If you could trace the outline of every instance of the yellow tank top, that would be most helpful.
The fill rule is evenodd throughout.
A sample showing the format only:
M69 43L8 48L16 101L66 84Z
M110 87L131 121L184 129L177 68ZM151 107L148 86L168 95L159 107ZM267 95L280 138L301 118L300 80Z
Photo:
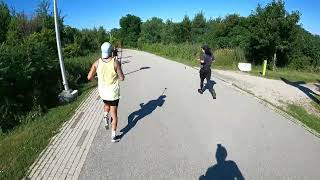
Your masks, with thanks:
M100 58L98 61L97 73L98 77L98 88L100 96L103 100L107 100L111 101L116 100L120 98L120 89L119 85L118 76L114 66L115 60L112 58L109 62L105 62Z

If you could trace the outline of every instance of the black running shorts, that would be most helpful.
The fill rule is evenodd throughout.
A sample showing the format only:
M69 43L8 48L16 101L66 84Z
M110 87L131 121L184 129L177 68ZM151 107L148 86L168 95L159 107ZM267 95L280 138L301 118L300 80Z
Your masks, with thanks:
M113 101L103 100L104 103L110 106L118 106L119 102L119 99Z

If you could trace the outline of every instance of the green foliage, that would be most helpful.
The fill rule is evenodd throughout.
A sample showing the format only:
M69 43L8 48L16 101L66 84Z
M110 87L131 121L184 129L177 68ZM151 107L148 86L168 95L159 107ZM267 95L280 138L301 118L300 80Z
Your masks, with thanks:
M176 43L180 42L179 41L178 34L178 26L176 24L169 20L167 20L161 33L161 42L165 44Z
M205 33L206 29L206 20L203 12L199 12L201 13L196 14L193 20L192 19L191 32L193 42L196 42L203 41L202 36Z
M30 111L35 107L40 106L40 109L44 109L55 104L57 91L59 88L57 83L59 78L58 65L55 55L55 50L51 45L55 43L54 32L49 30L44 30L40 33L35 33L31 35L19 44L13 45L2 45L0 48L0 65L1 91L0 106L1 112L0 121L1 129L5 131L12 128L17 124L21 123L18 117L26 112Z
M290 48L290 44L292 44L295 39L297 30L297 24L301 15L297 12L289 13L285 10L284 2L280 0L281 1L274 1L263 8L258 6L254 14L249 17L250 21L250 38L248 47L247 51L249 56L249 60L250 60L256 64L261 64L264 59L272 60L275 55L278 60L275 65L284 66L288 65L289 61Z
M4 42L6 38L6 33L7 35L8 28L10 21L11 15L10 17L10 12L8 7L4 2L0 1L0 43Z
M146 51L160 55L166 57L172 58L177 61L180 62L193 66L194 66L198 64L196 59L199 57L199 52L201 45L199 44L186 44L188 43L182 44L168 44L154 43L152 44L143 44L142 49Z
M245 54L243 50L239 48L231 49L226 48L224 49L216 49L218 50L214 51L214 55L216 60L214 64L214 67L217 67L225 69L237 69L238 63L241 62L246 62Z
M65 66L68 74L67 75L68 81L71 87L80 87L78 86L84 83L87 82L87 76L88 72L90 69L92 64L100 57L100 53L94 53L86 56L79 57L75 56L67 59L65 59Z
M148 20L142 24L140 36L139 43L154 43L161 42L161 32L164 26L164 24L160 18L153 17L152 19Z
M124 45L131 47L137 47L137 43L141 30L141 25L142 23L140 18L136 16L128 14L120 19L121 35L122 38L120 39L123 41Z
M180 28L179 27L180 31L179 33L180 35L180 41L183 42L190 42L192 37L191 38L192 29L192 25L193 25L189 17L188 16L184 16L184 17L181 23L179 24Z
M7 132L19 125L28 122L41 115L49 108L57 105L57 95L62 90L60 69L58 61L54 28L54 19L52 14L49 1L42 1L36 10L35 14L30 17L23 13L9 12L7 5L0 1L0 17L1 21L0 34L0 132ZM57 17L60 24L62 43L65 57L85 56L97 51L102 43L109 40L109 36L103 27L80 30L67 26L63 26L63 18ZM65 63L67 72L67 78L72 88L77 88L82 83L86 82L86 74L94 60L100 55L92 55L81 58L76 58L66 59Z

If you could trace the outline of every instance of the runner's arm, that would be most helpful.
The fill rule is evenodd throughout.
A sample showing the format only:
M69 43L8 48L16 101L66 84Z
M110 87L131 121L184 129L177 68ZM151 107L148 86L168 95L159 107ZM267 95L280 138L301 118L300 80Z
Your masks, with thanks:
M97 60L92 66L88 74L87 78L89 81L93 80L94 77L96 73L97 67Z
M121 63L120 62L116 60L115 62L116 70L117 73L120 81L122 81L126 78L125 77L122 70Z

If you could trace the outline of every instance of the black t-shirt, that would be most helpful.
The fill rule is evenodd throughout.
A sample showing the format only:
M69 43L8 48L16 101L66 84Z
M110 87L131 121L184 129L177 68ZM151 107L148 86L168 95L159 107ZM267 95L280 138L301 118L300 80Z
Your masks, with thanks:
M209 68L210 69L213 59L213 56L208 55L206 54L202 54L202 57L200 59L204 61L204 63L201 63L201 68Z

